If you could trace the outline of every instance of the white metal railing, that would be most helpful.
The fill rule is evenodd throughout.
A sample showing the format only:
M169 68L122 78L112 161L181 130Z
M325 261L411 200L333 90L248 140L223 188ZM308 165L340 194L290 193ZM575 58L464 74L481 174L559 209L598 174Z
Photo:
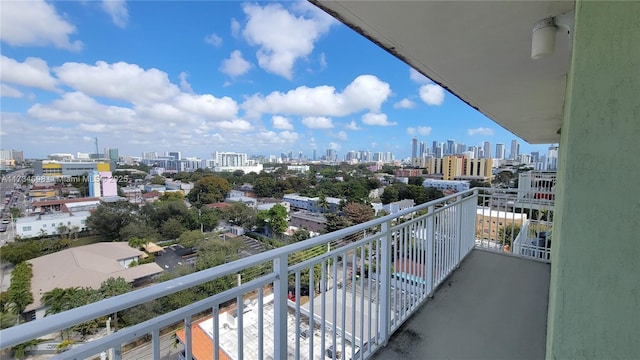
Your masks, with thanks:
M219 359L222 352L233 359L312 359L316 358L365 359L371 357L380 346L384 346L393 332L416 311L475 246L503 252L506 244L514 241L514 230L507 234L504 228L515 227L522 216L513 215L525 208L514 203L517 193L502 190L472 189L358 225L147 287L115 297L0 331L0 348L6 348L157 299L185 290L195 288L230 275L236 275L249 268L262 268L259 276L207 298L57 354L54 358L81 359L95 357L111 349L112 358L120 359L127 344L137 339L150 338L149 358L160 358L161 330L172 329L184 348L181 358L190 359L201 351L203 338L214 359ZM496 228L501 221L503 229Z

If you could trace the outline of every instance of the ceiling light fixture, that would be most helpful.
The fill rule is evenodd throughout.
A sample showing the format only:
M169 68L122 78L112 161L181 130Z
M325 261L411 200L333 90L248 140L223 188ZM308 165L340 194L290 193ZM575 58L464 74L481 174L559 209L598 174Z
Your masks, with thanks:
M571 48L571 39L573 31L574 18L575 14L574 10L572 10L553 17L549 17L538 21L534 26L532 33L531 58L534 59L538 59L552 54L555 50L556 34L558 30L566 31L566 32L569 37L569 51Z

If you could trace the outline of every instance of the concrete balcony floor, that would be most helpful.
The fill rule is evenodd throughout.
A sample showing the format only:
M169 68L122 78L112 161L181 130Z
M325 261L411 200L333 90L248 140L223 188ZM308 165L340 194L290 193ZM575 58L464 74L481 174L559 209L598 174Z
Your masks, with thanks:
M547 313L550 272L550 264L474 249L460 266L437 290L433 299L428 300L390 339L389 343L374 356L375 360L414 359L541 359L545 358Z

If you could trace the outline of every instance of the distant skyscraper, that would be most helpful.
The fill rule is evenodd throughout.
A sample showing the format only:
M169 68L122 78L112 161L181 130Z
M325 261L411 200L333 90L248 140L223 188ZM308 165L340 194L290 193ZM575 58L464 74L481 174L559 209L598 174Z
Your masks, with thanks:
M497 143L496 146L496 153L495 157L498 159L505 159L505 145L502 143Z
M492 157L491 144L490 142L485 141L483 144L483 157L486 158L490 158Z
M455 149L455 154L461 154L468 150L465 144L456 144Z
M518 140L513 139L511 143L511 150L509 158L511 160L517 160L519 157L519 145L517 141Z
M413 138L412 141L412 159L416 159L417 158L418 146L418 142L417 138Z
M167 156L172 157L176 160L181 160L182 158L181 156L181 152L167 152Z
M153 160L158 158L157 153L155 152L143 152L142 155L142 159L145 160Z
M316 161L316 149L313 149L312 152L312 157L313 161Z
M455 153L456 149L456 144L455 140L449 139L448 139L446 144L446 148L444 151L444 155L452 155Z
M558 146L554 145L551 145L548 150L547 159L546 158L547 162L546 170L557 170L558 150Z
M433 141L432 144L432 153L435 154L437 153L437 148L439 147L439 143L437 141Z
M536 152L531 152L531 160L532 162L536 162L539 161L540 155L538 151L534 151Z

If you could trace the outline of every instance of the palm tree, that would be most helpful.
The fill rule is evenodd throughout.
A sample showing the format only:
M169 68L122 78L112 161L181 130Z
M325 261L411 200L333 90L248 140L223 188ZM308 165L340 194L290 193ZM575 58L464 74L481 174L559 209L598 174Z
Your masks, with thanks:
M324 213L328 210L330 206L323 192L319 195L318 202L318 206L321 210L322 213Z
M129 239L128 244L129 246L133 248L138 249L145 247L149 242L149 240L145 238L143 238L133 237Z

